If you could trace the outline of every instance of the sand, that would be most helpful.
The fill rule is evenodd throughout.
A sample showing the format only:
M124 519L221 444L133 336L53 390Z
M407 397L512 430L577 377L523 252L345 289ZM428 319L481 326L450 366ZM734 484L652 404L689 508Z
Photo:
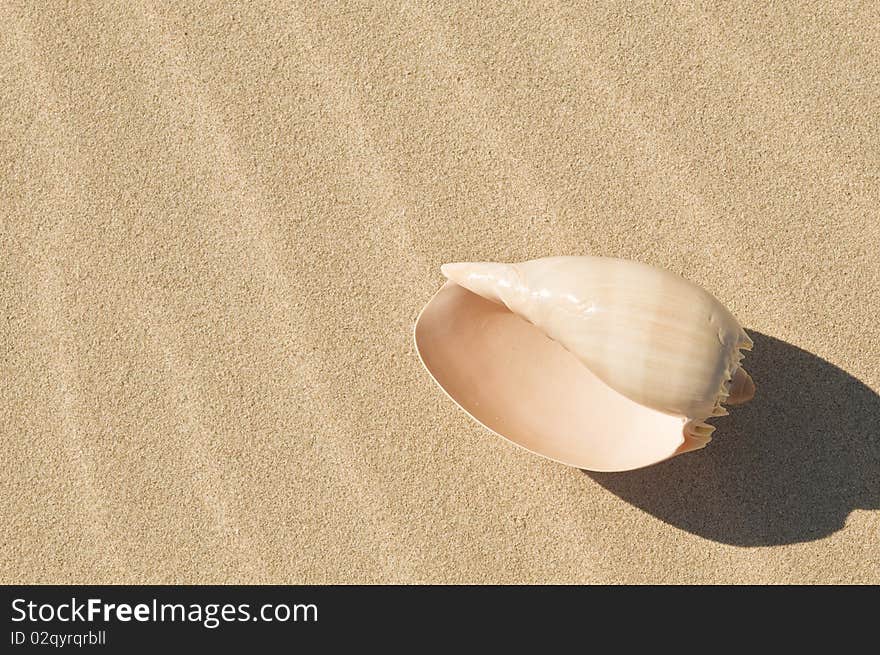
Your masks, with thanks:
M243 7L233 3L92 3L38 8L22 2L0 4L0 302L2 477L0 581L8 583L412 583L416 582L705 583L880 582L880 62L880 9L873 3L730 4L684 9L676 3L553 4L465 3L275 3ZM757 400L722 419L708 449L629 474L589 474L535 457L494 437L453 405L420 366L410 335L416 314L441 283L439 264L454 260L519 260L555 254L625 256L668 268L708 288L738 316L757 342L746 364L759 386Z

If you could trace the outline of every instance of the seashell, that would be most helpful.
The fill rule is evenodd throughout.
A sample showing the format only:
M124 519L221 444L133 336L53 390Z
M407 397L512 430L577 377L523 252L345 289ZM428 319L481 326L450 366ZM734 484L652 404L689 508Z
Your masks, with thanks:
M517 263L451 263L441 267L447 282L423 309L415 325L415 346L424 365L443 390L473 418L502 437L537 454L579 468L597 471L620 471L642 467L706 446L714 429L706 420L729 413L722 405L746 402L754 395L754 383L739 363L753 342L730 312L706 290L669 271L627 260L597 257L553 257Z

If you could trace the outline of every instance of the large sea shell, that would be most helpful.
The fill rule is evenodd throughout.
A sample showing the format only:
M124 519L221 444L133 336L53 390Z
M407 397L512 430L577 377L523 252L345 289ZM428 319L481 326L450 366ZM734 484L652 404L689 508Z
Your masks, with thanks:
M415 328L416 347L426 368L450 397L479 422L505 438L536 453L573 466L596 471L616 471L642 467L706 445L714 428L705 419L728 413L722 405L747 401L754 393L754 385L739 363L753 343L732 314L707 291L671 272L633 261L594 257L553 257L512 264L490 263L454 263L441 267L448 281L421 312Z

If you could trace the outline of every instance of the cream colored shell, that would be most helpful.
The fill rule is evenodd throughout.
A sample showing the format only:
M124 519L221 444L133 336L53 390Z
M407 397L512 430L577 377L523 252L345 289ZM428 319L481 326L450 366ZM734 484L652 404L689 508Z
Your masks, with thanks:
M697 441L707 441L713 429L703 419L728 413L720 404L728 399L730 383L739 368L741 349L751 349L752 342L732 314L707 291L671 272L633 261L596 257L553 257L512 264L488 263L459 263L443 265L442 273L453 282L489 300L506 305L513 312L532 323L573 354L608 386L639 404L661 412L686 418L684 432Z

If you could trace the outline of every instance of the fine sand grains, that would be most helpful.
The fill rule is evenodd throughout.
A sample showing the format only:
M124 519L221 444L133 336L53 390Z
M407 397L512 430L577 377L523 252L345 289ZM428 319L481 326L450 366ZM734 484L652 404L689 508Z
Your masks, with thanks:
M816 2L791 13L785 6L570 5L438 2L360 4L263 2L255 3L68 4L45 11L20 1L0 4L0 431L0 582L214 583L378 582L880 582L880 329L875 314L880 293L880 63L880 14L873 3ZM593 476L530 456L486 432L448 402L421 367L410 334L416 314L442 281L438 266L447 261L514 261L565 253L626 257L671 269L709 290L726 304L756 340L748 362L760 394L734 416L721 418L711 447L634 474Z

